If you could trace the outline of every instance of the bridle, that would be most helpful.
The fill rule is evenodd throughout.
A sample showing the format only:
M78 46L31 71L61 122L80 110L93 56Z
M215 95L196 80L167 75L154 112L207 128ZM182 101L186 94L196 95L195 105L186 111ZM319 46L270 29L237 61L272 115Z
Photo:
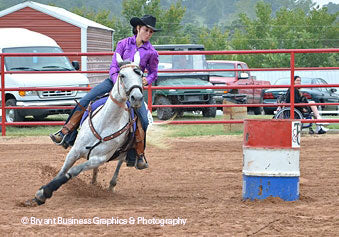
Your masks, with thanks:
M136 71L136 70L141 71L140 67L134 64L127 64L125 65L124 65L120 67L120 71L118 75L118 78L119 82L118 82L119 84L120 82L124 89L125 88L124 84L121 78L121 70L129 67L133 68L133 71L138 74ZM132 90L136 88L138 88L142 94L143 92L143 87L138 85L134 85L131 87L126 91L126 95L129 96Z
M119 102L118 100L114 99L111 93L109 93L109 95L110 99L120 107L124 109L126 111L130 110L129 109L125 107L125 102ZM143 92L143 87L138 85L133 85L125 92L127 96L129 96L132 90L136 88L138 88L142 94ZM140 67L134 64L127 64L120 67L120 71L125 68L131 67L135 70L132 70L136 73L138 73L134 71L136 70L140 70L141 71ZM120 96L120 92L119 90L120 86L118 85L121 85L124 89L125 91L125 86L122 80L123 80L121 77L121 73L119 72L117 80L118 86L118 93Z

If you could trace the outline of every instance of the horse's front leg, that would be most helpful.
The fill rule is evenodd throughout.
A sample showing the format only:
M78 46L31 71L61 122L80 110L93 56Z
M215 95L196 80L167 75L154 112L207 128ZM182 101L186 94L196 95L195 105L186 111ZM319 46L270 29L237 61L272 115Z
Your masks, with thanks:
M89 160L83 163L73 167L69 169L69 171L64 175L58 176L46 185L43 186L39 189L35 195L35 201L36 201L38 205L44 204L46 200L47 199L52 197L54 191L56 191L64 184L68 182L71 178L75 177L81 173L83 171L96 168L106 162L106 157L104 156L102 157L93 157Z
M65 175L69 169L73 166L76 161L81 157L79 152L76 151L74 147L72 147L72 148L68 154L67 155L64 163L62 167L55 178L56 179L61 177Z
M113 176L110 182L109 189L109 190L113 192L114 190L115 185L116 187L117 181L117 180L121 166L123 162L123 160L121 159L119 159L118 164L115 171Z

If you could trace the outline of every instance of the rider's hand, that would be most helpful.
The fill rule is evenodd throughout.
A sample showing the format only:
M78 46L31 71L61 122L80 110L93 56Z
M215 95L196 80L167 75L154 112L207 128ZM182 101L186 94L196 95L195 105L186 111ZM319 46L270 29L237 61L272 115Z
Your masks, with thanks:
M142 79L144 87L145 86L149 85L148 84L146 77L143 77Z

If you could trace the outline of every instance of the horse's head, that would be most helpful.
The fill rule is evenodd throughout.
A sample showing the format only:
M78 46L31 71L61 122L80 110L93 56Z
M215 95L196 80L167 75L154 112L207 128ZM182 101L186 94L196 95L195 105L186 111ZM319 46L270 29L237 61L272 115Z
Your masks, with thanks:
M123 85L127 98L131 104L132 108L138 108L140 107L143 100L143 86L142 79L143 73L140 68L139 66L140 60L140 55L138 51L134 56L134 62L127 61L123 61L120 55L117 53L116 57L119 64L120 69L119 76L120 83Z

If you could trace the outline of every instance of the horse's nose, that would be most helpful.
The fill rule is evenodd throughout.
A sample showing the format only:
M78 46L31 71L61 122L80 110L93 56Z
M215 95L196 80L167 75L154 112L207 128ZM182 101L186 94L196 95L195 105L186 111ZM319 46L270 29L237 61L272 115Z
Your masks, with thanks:
M143 96L143 95L139 90L139 93L132 93L130 97L131 106L134 107L138 108L139 107L140 107L142 102Z

